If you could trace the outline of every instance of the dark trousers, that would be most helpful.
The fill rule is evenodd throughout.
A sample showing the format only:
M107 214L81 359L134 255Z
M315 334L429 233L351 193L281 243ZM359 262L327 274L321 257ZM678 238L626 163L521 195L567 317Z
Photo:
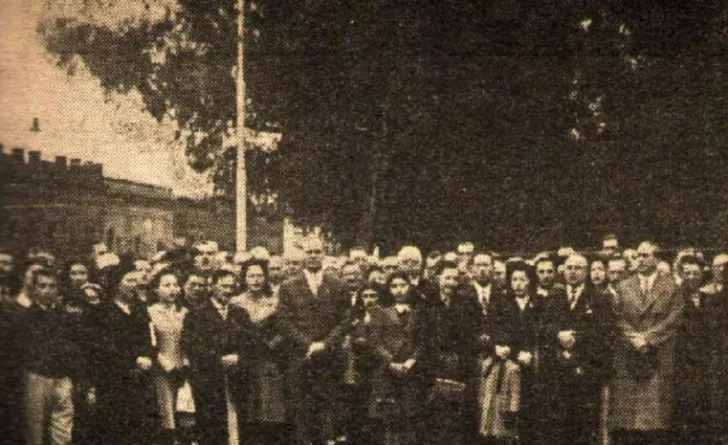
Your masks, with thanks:
M337 409L338 405L340 385L335 379L313 372L305 365L296 371L288 378L291 385L289 391L291 402L291 414L294 433L294 443L302 445L315 444L322 444L337 437L339 420L341 416Z
M612 437L612 445L676 445L677 442L675 432L665 430L645 431L623 430L618 430L613 432ZM700 442L691 442L695 444Z
M425 421L428 443L431 445L463 445L468 443L468 439L472 437L465 429L465 415L462 402L447 401L439 400L430 400L425 411Z
M347 442L353 445L367 445L370 441L367 436L368 412L369 393L371 389L363 385L342 385L339 389L338 409L340 416L337 420L336 437L346 436Z
M244 423L241 427L240 434L240 438L241 445L251 444L252 445L289 445L293 434L292 425L284 423L256 422L254 423Z

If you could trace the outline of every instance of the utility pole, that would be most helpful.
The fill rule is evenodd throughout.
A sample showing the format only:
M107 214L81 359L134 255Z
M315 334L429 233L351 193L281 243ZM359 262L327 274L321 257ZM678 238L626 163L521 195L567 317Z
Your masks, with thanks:
M245 0L238 0L238 35L237 48L238 54L236 76L237 102L237 117L236 132L238 141L236 176L236 251L243 251L247 250L247 178L245 158L245 153L246 149L245 144L246 135L245 116L245 102L246 96L245 92L244 69L244 14Z

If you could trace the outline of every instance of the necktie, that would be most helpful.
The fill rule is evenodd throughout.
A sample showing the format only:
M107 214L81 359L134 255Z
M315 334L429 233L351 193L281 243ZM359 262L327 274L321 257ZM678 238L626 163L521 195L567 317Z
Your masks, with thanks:
M570 294L569 298L569 302L570 308L573 308L575 304L577 297L577 288L572 288Z

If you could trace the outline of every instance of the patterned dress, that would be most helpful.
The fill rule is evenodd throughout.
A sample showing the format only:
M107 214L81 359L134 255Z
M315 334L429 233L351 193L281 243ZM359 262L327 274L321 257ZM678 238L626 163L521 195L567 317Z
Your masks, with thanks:
M161 303L155 303L148 308L152 338L152 344L157 350L157 367L154 381L161 422L164 429L175 429L175 415L177 400L177 390L183 382L180 373L182 368L188 363L182 353L180 342L184 319L188 312L186 308L175 305L168 305Z

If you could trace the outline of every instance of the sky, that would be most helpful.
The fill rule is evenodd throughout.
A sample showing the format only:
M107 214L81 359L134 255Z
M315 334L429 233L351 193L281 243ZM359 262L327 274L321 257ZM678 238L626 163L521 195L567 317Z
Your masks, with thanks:
M82 69L72 77L56 66L52 56L45 51L36 35L35 27L43 11L44 0L0 0L0 143L4 144L6 152L15 147L40 150L44 159L51 160L58 155L103 163L106 176L153 184L172 188L176 194L190 196L208 193L211 189L204 175L198 175L187 166L182 147L174 141L174 127L169 123L160 124L144 111L139 95L116 96L107 102L99 82ZM52 5L72 11L79 6L80 0L54 0ZM39 119L41 132L30 132L34 117ZM106 19L128 12L124 11L108 14L98 15Z

